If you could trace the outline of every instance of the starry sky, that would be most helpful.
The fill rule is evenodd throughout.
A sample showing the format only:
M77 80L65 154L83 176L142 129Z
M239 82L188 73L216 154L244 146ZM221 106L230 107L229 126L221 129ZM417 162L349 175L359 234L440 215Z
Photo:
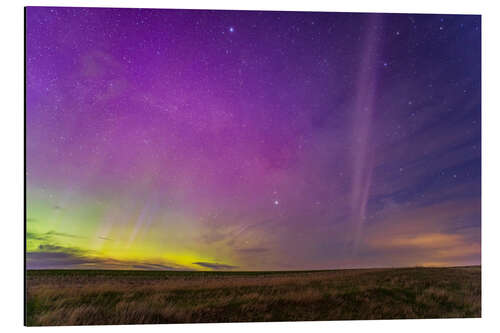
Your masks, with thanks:
M28 268L175 269L180 270L300 270L369 267L480 265L481 257L481 16L456 15L122 9L27 7L26 12L26 251Z

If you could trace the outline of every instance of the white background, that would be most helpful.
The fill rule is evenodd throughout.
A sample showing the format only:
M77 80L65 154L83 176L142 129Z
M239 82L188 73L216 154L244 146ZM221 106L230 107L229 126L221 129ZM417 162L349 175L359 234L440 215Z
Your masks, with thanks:
M163 331L176 332L235 332L276 331L299 332L310 330L317 332L406 332L440 331L457 332L487 332L500 330L500 272L498 262L500 235L498 205L500 198L497 194L500 186L498 173L500 169L499 146L500 141L499 104L500 87L497 81L500 77L499 67L500 21L498 1L423 0L413 1L390 0L304 1L251 0L245 1L144 0L70 1L57 0L35 1L2 1L0 9L1 38L0 43L1 68L0 111L0 249L0 327L3 332L15 332L19 330L71 332L132 332L136 331L155 332ZM52 6L92 6L160 8L239 9L371 12L429 13L482 14L483 57L482 124L483 128L482 163L482 202L483 206L482 227L483 319L411 320L353 321L270 323L115 326L30 328L23 327L23 139L23 90L24 86L23 71L23 9L25 5Z

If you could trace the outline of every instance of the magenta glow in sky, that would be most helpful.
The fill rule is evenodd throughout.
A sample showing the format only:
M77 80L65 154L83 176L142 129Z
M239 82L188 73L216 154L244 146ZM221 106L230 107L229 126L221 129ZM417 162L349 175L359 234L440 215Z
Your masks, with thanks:
M480 102L480 16L465 15L430 15L71 8L27 7L26 16L27 268L237 269L241 270L320 269L353 267L480 264L481 107Z

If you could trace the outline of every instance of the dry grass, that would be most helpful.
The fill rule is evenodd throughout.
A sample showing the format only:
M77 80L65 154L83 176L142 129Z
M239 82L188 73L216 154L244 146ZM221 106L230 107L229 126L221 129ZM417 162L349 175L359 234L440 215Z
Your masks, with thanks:
M308 272L244 273L222 273L115 271L27 271L27 324L31 326L42 325L79 325L218 322L333 320L416 318L438 318L481 317L481 267L462 267L458 268L418 268L349 270Z

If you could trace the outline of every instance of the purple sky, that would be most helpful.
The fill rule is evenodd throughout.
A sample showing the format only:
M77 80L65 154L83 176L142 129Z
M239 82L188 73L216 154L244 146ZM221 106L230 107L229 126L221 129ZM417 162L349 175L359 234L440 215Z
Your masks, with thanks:
M28 7L26 14L27 117L27 209L28 268L115 268L232 269L255 270L427 265L480 264L481 184L481 29L479 16L231 11L205 11Z

